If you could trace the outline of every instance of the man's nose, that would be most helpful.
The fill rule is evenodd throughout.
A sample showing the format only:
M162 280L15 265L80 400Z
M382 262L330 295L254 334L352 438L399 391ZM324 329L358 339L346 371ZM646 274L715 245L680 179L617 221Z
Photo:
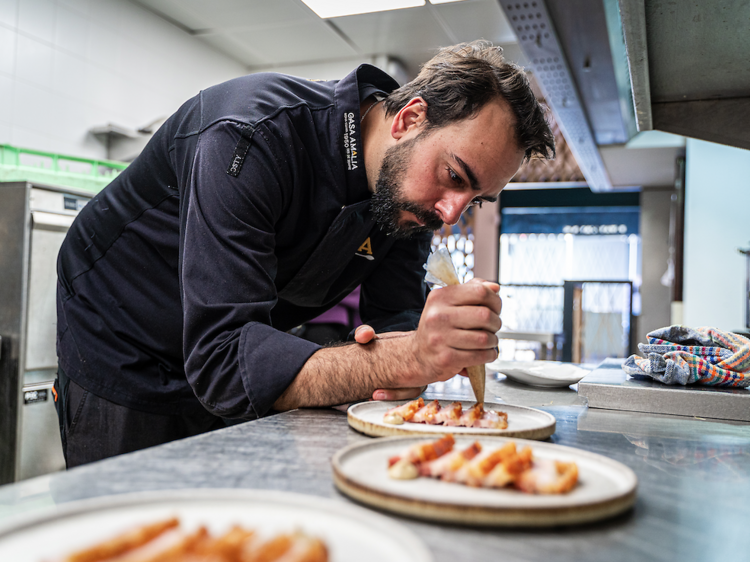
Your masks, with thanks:
M444 223L448 225L455 225L459 220L462 214L471 202L471 197L464 196L457 194L447 194L435 204L435 208L439 213Z

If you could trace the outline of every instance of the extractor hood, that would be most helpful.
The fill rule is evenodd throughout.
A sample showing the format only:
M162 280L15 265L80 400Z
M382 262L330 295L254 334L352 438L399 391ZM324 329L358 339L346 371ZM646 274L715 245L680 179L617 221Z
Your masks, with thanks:
M745 0L694 0L690 1L632 0L619 0L639 130L659 130L750 150L750 8L750 3Z
M517 40L567 142L590 188L594 191L608 191L613 189L613 182L603 161L599 145L625 145L636 132L633 107L625 53L625 46L620 25L617 0L498 0L516 35Z
M750 149L750 3L740 0L498 0L517 37L519 45L592 191L605 191L646 184L629 172L624 185L618 171L625 165L644 166L646 156L659 160L648 165L673 170L675 158L680 149L652 149L647 152L630 150L634 133L655 130ZM659 183L667 186L674 182L665 176Z

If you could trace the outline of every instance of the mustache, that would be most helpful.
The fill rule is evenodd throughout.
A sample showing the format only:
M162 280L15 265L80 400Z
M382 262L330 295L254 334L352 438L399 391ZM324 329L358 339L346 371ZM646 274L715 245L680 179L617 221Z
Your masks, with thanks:
M401 210L412 213L424 226L420 225L418 228L422 231L433 231L441 229L444 225L444 223L437 214L436 212L425 209L418 205L410 202L402 202L398 205Z

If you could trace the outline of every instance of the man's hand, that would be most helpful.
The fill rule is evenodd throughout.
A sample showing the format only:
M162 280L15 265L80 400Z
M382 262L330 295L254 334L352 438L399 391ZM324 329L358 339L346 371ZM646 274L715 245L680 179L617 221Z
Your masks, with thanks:
M420 364L426 368L427 377L442 381L452 377L457 373L467 376L466 367L491 362L497 358L497 338L495 334L503 324L499 317L502 304L498 295L499 285L476 279L463 286L447 287L430 293L416 334L418 350L416 356ZM405 388L377 389L371 398L378 400L397 400L415 398L424 391L425 385ZM364 345L375 339L388 339L408 336L411 332L394 332L377 335L372 327L364 324L355 330L355 341ZM477 357L476 362L465 363L472 357ZM460 291L450 290L460 287L468 288ZM442 291L450 291L441 295Z
M416 332L416 344L415 357L421 368L422 376L435 381L447 380L466 367L491 362L497 358L498 339L495 334L503 326L499 316L502 306L498 284L475 279L470 282L433 291L429 295Z
M433 291L428 296L417 331L376 334L370 326L361 326L355 333L355 340L359 345L324 348L313 354L292 383L273 406L277 411L307 406L326 406L369 397L392 400L417 397L428 383L448 380L458 373L465 374L465 368L493 361L497 358L497 338L494 334L501 328L499 284L478 280L474 281Z

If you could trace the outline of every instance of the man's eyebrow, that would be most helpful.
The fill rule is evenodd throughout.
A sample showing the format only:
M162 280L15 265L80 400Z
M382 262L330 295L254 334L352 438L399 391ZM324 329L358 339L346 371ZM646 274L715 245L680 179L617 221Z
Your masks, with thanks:
M481 191L477 178L470 166L463 161L460 157L454 154L450 154L460 166L468 178L471 186L472 190L477 191Z

